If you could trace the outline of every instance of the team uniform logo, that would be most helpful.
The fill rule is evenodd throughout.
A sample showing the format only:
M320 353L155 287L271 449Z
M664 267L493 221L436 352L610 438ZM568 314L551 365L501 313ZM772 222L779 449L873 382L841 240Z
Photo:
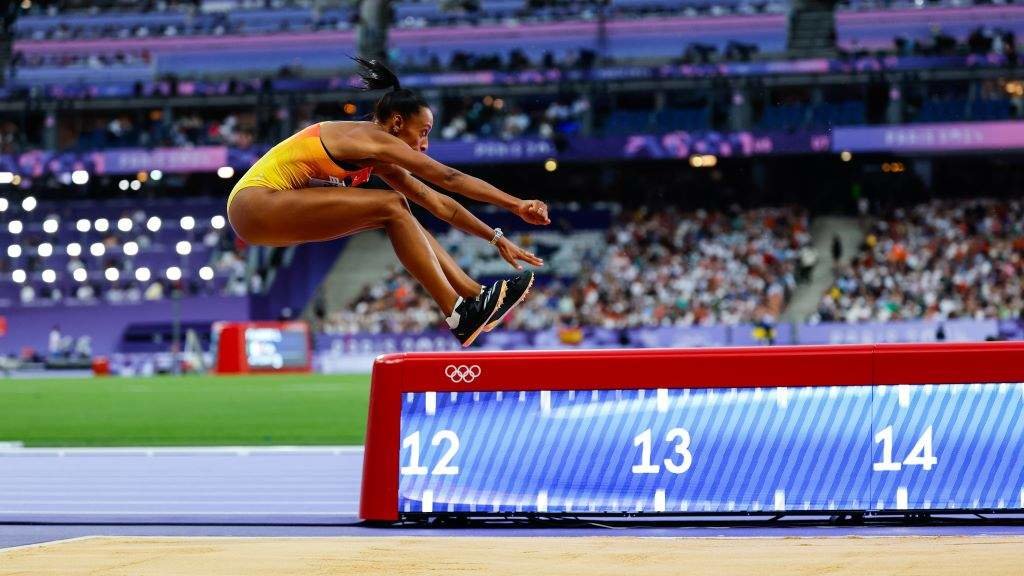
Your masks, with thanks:
M329 175L325 178L315 177L310 177L308 181L309 187L354 187L359 186L368 182L372 173L372 167L366 167L361 169L350 171L343 179L337 176Z
M453 383L468 383L472 382L481 375L482 371L481 367L477 365L448 365L445 369L445 374Z
M313 177L309 178L309 187L347 187L347 184L342 180L335 176L328 176L326 179Z

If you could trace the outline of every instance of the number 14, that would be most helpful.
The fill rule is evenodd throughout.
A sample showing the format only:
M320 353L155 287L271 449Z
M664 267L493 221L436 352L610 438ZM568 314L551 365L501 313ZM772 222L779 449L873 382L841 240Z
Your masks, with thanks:
M876 443L882 443L883 462L873 462L873 471L900 471L903 465L909 466L920 465L924 471L928 471L939 462L933 452L932 437L932 426L927 427L923 434L911 450L909 455L900 463L893 461L893 426L887 426L876 434L874 438Z

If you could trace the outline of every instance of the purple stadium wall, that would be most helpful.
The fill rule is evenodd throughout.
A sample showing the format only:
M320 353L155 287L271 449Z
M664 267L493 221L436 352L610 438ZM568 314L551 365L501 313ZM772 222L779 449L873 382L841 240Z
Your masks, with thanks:
M0 338L0 352L8 354L18 354L22 348L28 346L42 352L46 352L49 333L54 325L59 325L63 335L75 337L88 334L92 339L93 354L108 355L115 351L123 333L130 324L137 323L172 322L175 316L175 303L172 299L158 301L115 305L22 307L0 308L0 314L7 319L7 334ZM180 300L180 321L185 322L213 322L219 320L245 320L249 318L249 299L245 297L193 297Z

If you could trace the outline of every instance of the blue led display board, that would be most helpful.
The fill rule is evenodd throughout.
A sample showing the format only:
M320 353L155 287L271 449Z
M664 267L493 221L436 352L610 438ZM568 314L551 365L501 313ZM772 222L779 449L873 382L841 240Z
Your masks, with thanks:
M1024 509L1024 383L762 388L535 391L519 392L412 392L402 395L399 488L400 513L719 513L857 510Z

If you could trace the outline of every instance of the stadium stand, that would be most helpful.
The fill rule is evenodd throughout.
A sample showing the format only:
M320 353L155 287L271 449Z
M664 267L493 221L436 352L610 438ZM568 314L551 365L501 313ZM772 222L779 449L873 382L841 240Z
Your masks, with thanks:
M354 26L356 15L353 7L343 6L320 8L312 1L273 2L221 1L189 2L101 3L34 2L27 15L20 20L16 30L19 39L70 39L87 38L251 34L296 31L345 30ZM418 28L438 26L529 23L571 20L592 20L602 16L608 18L645 18L682 15L779 13L785 10L786 2L756 2L737 0L716 3L714 7L690 0L619 0L604 6L590 1L557 2L512 0L491 0L456 2L413 1L395 2L391 22L395 28Z
M532 233L516 237L526 246L536 247L550 262L541 273L550 274L509 322L514 329L540 330L554 326L588 326L620 328L754 323L778 319L798 281L801 252L810 247L807 212L791 208L770 208L746 211L680 213L673 210L654 212L644 209L622 213L617 224L603 232L577 232L561 238ZM416 332L438 327L442 318L425 293L405 273L395 273L385 280L367 287L350 309L331 314L326 326L327 332ZM455 258L478 264L468 270L482 278L508 274L507 264L495 258L482 259L458 233L442 237L443 243L455 250Z
M29 195L17 207L5 199L1 204L9 243L0 259L0 305L44 306L63 304L92 305L161 300L175 292L181 295L246 295L259 277L251 274L244 247L236 243L223 215L222 202L198 199L185 205L171 201L100 201L38 202Z
M571 327L617 330L736 326L777 323L817 257L809 231L816 215L852 213L863 191L873 197L909 193L877 172L899 154L890 143L977 137L956 123L992 122L983 140L1011 133L1024 110L1016 42L1024 17L1020 6L849 2L836 12L837 50L824 55L800 56L785 52L785 3L728 2L711 11L696 2L663 0L616 2L602 11L589 2L535 3L488 0L447 9L432 2L396 2L389 55L406 83L427 95L436 117L431 152L443 162L471 164L504 186L566 201L605 199L622 211L615 224L579 225L514 237L543 253L549 264L533 296L508 325L519 332ZM24 226L0 264L0 294L13 309L106 304L179 296L253 298L238 308L253 318L315 316L311 295L344 246L263 252L235 244L229 232L207 228L212 217L223 212L223 189L268 147L311 122L366 118L373 96L357 92L346 55L356 48L351 7L316 8L312 2L153 2L145 12L128 3L37 3L17 20L12 77L0 91L0 168L9 180L1 191L11 204L1 221ZM421 332L439 327L437 309L403 273L365 287L351 307L321 311L330 335ZM471 273L485 280L511 271L474 239L433 228ZM119 185L137 171L110 171L120 161L145 170L187 155L141 202ZM812 318L825 323L882 320L874 304L843 295ZM869 147L851 152L837 147L835 134L851 126ZM1019 304L997 301L980 314L957 311L954 317L1009 317ZM186 240L192 249L180 282L167 281L167 268L182 267L175 247ZM165 222L148 247L134 235L154 214ZM922 178L909 184L917 202L944 186ZM17 205L27 193L41 198L35 212L20 214ZM899 319L929 318L930 312L901 304ZM51 213L61 224L55 238L39 232ZM72 171L91 170L89 185L69 185ZM187 213L197 221L191 232L174 225ZM132 234L115 230L122 216L133 220ZM482 213L489 224L510 227L494 213ZM91 230L80 234L74 227L80 218L90 222ZM107 219L110 233L96 233L96 220ZM798 204L813 197L806 208L756 208ZM129 240L139 246L136 256L123 253ZM636 210L644 206L672 206L664 212ZM134 276L144 266L151 274L145 283ZM841 277L838 289L862 290ZM205 265L214 275L209 282L197 275ZM67 256L74 243L84 254ZM102 244L102 258L88 251Z
M983 318L1016 319L1024 310L1024 261L1020 258L1024 247L1024 211L1020 200L962 199L935 201L906 208L896 208L880 216L871 223L862 244L850 263L836 268L834 282L822 299L812 321L866 322L917 319Z
M1019 89L1018 82L1005 82L986 91L975 91L971 97L948 97L943 91L911 93L900 99L852 100L841 94L813 105L802 101L792 103L759 96L753 100L761 105L749 127L730 120L742 110L717 100L700 107L664 107L641 109L623 106L609 106L606 99L595 101L585 93L556 96L537 94L505 97L483 96L445 99L434 112L440 124L432 136L435 141L514 140L518 138L561 139L584 136L626 136L636 134L661 134L679 131L700 133L732 126L769 132L788 132L826 130L831 127L894 123L894 119L919 123L1010 120L1023 117L1024 99L1013 91ZM85 152L108 149L222 145L241 150L272 144L304 125L324 120L365 118L369 105L350 103L346 113L334 106L320 109L277 108L287 121L272 125L250 107L213 108L202 112L190 107L168 114L165 110L83 113L61 118L53 146L61 150ZM44 146L46 136L45 115L26 121L0 120L0 154L18 154ZM665 97L684 96L686 92L668 91ZM868 113L873 108L884 112Z
M78 82L151 82L170 74L182 79L236 76L272 77L283 69L321 76L352 67L337 54L352 53L355 40L353 15L350 8L317 9L312 2L244 8L227 1L184 6L164 2L152 12L104 11L92 7L64 14L51 7L34 7L16 22L12 79L16 86L34 86ZM529 63L533 68L579 67L616 62L666 63L672 60L720 62L778 58L785 50L784 17L787 3L716 3L713 9L690 1L617 2L602 10L589 3L555 3L549 12L543 7L505 0L495 3L481 2L479 10L456 9L450 16L434 3L397 3L390 45L389 58L404 70L519 70ZM885 7L856 3L856 9L837 14L838 47L852 55L882 53L902 55L998 54L1016 61L1016 38L1024 27L1024 11L1016 6L931 7L926 9L907 9L898 4ZM206 59L201 49L209 48L234 58ZM534 40L521 44L524 35Z

